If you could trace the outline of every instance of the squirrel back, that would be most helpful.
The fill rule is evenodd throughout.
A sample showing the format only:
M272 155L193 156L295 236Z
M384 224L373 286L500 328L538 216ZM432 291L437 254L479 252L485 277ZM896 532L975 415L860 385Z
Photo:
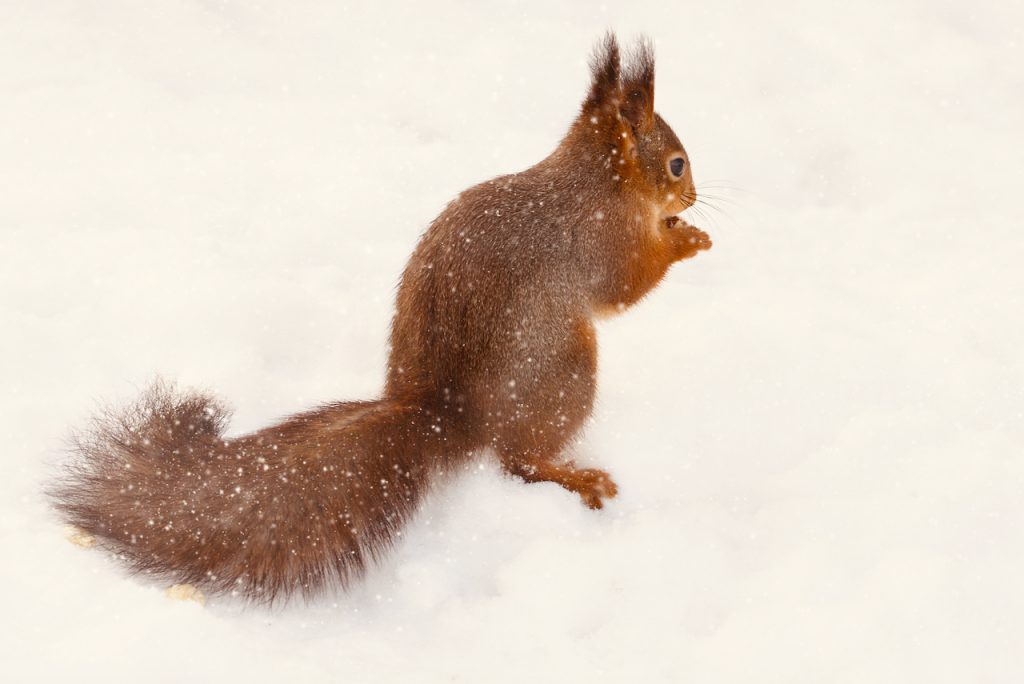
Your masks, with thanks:
M654 111L654 60L650 45L642 42L625 72L611 33L598 46L592 64L592 83L579 115L554 153L530 169L476 185L452 201L426 231L404 271L397 298L385 389L380 400L329 404L249 435L225 440L226 409L204 394L178 394L158 382L132 408L101 414L75 444L76 457L50 495L67 521L97 538L137 572L265 601L351 581L390 546L439 471L453 469L484 448L494 449L506 471L527 481L553 481L580 495L586 504L597 509L618 490L606 472L562 463L561 453L591 412L596 384L596 339L592 319L635 303L660 281L671 264L710 247L708 236L675 216L696 201L689 161L676 135Z

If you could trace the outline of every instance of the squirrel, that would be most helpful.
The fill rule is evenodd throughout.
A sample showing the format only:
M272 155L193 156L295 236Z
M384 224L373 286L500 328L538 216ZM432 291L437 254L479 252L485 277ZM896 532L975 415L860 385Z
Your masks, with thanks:
M594 319L634 304L659 283L672 264L711 247L709 235L676 216L697 201L688 155L672 129L654 110L655 62L651 43L643 38L624 67L615 35L609 32L596 46L590 64L593 78L579 113L555 151L531 168L475 185L452 200L423 234L401 277L391 332L385 387L379 400L326 404L245 436L224 438L229 413L217 400L200 393L180 393L158 381L129 409L103 413L74 438L68 472L48 492L62 517L118 556L135 572L266 603L300 593L308 597L328 585L346 586L388 550L438 474L463 466L480 451L493 450L506 472L527 482L556 482L596 510L618 491L605 470L576 467L561 454L592 412L598 355Z

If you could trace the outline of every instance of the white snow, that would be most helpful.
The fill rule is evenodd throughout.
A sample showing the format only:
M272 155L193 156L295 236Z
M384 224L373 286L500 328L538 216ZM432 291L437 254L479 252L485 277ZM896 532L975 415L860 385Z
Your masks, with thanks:
M387 3L47 2L12 0L0 4L0 365L2 418L0 676L3 681L500 682L1021 682L1024 675L1024 241L1021 203L1024 102L1023 7L1012 2L704 3ZM549 152L567 127L587 86L587 52L606 27L653 36L658 54L657 108L685 142L699 183L725 213L691 217L715 239L714 250L678 266L644 304L600 326L600 404L576 456L609 469L620 485L620 497L597 514L554 485L524 485L484 458L433 496L386 563L353 591L272 611L215 598L204 607L168 601L160 587L127 577L103 553L70 545L40 496L69 428L83 425L99 400L126 401L155 374L214 390L235 407L234 434L324 400L372 398L381 386L394 286L418 235L456 192L493 175L525 168Z

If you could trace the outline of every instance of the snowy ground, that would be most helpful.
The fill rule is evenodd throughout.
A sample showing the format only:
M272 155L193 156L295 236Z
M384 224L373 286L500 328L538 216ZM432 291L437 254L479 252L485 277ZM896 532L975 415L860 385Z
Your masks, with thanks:
M1024 253L1020 201L1024 108L1023 8L1013 2L793 3L436 3L391 9L384 4L169 2L8 2L0 3L0 364L2 421L0 675L3 681L198 681L1021 682L1024 677ZM272 612L218 599L204 608L167 601L159 588L124 576L106 556L69 545L39 496L70 426L81 425L101 399L127 400L156 373L217 391L237 408L232 431L243 432L323 400L373 397L381 384L394 284L420 232L455 192L487 177L527 167L554 147L586 90L586 53L605 27L653 36L659 56L658 107L688 147L698 182L726 213L692 218L712 232L714 250L680 266L642 306L602 326L600 403L578 457L610 469L622 496L597 514L557 487L513 482L486 459L436 494L388 562L353 591Z

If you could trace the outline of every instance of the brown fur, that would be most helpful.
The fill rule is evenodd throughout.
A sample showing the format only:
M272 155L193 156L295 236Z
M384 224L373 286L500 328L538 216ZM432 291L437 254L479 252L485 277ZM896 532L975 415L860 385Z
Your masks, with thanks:
M494 448L505 470L528 481L553 481L574 492L595 509L618 490L607 473L560 462L561 452L592 411L598 351L592 318L633 304L658 283L671 264L710 247L708 235L672 216L696 201L688 161L681 179L667 171L669 158L686 153L668 125L654 111L654 60L649 44L642 43L623 73L616 39L609 34L594 53L592 83L579 116L552 155L524 172L497 178L465 191L445 208L423 237L406 267L398 294L385 392L379 401L330 404L242 438L222 439L227 413L214 400L195 394L180 396L157 383L133 410L105 413L78 443L70 475L53 490L56 504L69 522L96 536L137 571L267 601L297 592L309 594L329 583L345 584L387 549L430 485L433 474L461 463L481 449Z

